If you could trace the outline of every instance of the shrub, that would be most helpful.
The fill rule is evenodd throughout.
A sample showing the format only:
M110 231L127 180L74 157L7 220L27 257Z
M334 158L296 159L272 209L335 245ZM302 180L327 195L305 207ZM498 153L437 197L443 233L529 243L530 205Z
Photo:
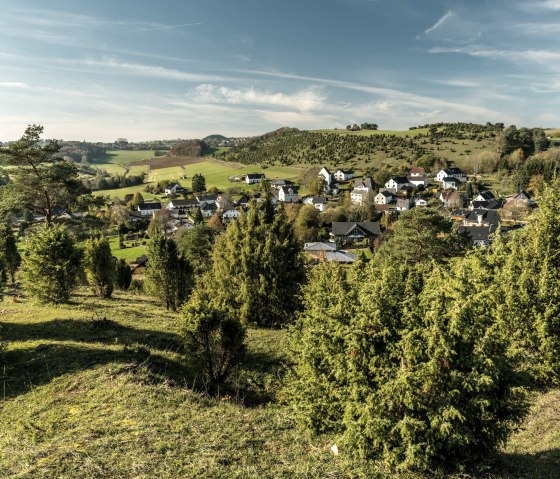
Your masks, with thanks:
M85 243L84 258L84 263L87 280L97 296L101 298L110 298L113 290L116 275L115 266L115 261L112 255L108 239L106 238L91 238Z

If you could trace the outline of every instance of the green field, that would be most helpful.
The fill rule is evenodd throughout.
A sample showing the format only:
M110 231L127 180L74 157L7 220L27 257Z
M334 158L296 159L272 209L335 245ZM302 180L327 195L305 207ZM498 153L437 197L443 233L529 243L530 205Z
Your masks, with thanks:
M132 246L133 242L125 240L126 249L119 249L119 240L118 236L113 236L109 238L112 254L118 259L125 259L129 263L133 261L139 257L147 254L147 246L141 244L142 240L136 240L137 246Z
M141 166L127 167L126 165L129 163L155 157L155 151L151 150L132 151L124 150L122 151L108 151L106 157L102 159L99 159L93 163L93 166L98 169L107 171L110 175L137 174L148 170L148 166Z
M329 448L337 442L333 436L315 437L296 427L290 411L281 401L281 380L287 359L286 332L281 330L249 329L246 364L238 370L231 385L221 391L218 398L208 396L198 371L187 368L182 355L179 316L164 309L145 296L117 292L114 299L102 300L93 297L84 288L72 300L72 305L41 306L24 299L14 302L9 298L0 303L2 336L7 345L2 357L3 398L0 402L0 477L24 479L89 479L280 478L311 478L479 479L557 479L560 460L560 390L534 395L534 409L518 433L513 436L503 450L471 473L448 474L435 472L429 476L389 473L378 463L358 463L344 447L336 457Z

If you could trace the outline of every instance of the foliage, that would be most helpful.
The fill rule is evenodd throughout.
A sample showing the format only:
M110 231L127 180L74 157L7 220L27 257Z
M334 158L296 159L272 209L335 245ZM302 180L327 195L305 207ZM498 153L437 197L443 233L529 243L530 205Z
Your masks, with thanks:
M203 223L197 223L193 228L180 230L177 237L178 248L180 253L186 258L192 266L196 274L200 274L210 268L212 248L214 244L216 236L216 231L209 226Z
M194 193L197 193L206 191L206 182L205 177L201 174L195 173L192 179L192 189Z
M43 127L38 125L31 125L26 129L22 138L6 147L0 148L0 157L9 168L11 181L4 189L3 193L10 202L14 211L25 209L44 216L47 224L51 225L54 218L64 210L73 210L77 205L88 201L88 197L84 196L87 192L78 178L78 171L74 163L55 156L61 147L56 140L50 140L43 144L41 138Z
M119 259L116 264L115 279L115 286L119 289L125 291L129 289L132 279L132 272L131 268L128 264L124 259Z
M282 206L274 215L271 224L266 222L266 209L260 211L258 206L253 200L246 215L242 214L239 221L231 223L226 230L225 234L217 238L212 255L212 266L205 286L211 291L219 309L230 310L239 313L243 324L255 323L261 325L273 326L287 323L292 319L300 304L300 287L304 279L303 260L301 253L301 246L294 234L293 226L287 219Z
M188 261L183 256L178 254L176 243L171 238L167 238L163 232L156 229L148 247L148 261L145 275L146 279L146 285L149 292L155 296L170 310L175 311L181 304L185 302L191 289L191 267Z
M206 374L213 386L218 386L225 381L233 369L241 360L246 347L244 342L246 333L238 318L229 311L217 308L209 296L201 290L197 291L182 309L182 316L184 320L184 326L185 350L191 354L194 361Z
M4 271L9 277L13 286L15 286L15 275L21 263L21 257L18 251L17 240L14 235L11 226L8 224L2 224L0 227L0 257L3 261Z
M68 301L72 292L77 285L78 276L80 272L81 253L76 246L72 238L63 226L53 226L49 228L44 227L27 238L22 265L22 273L24 288L29 294L44 302L63 303Z
M463 254L469 246L469 241L467 237L452 230L452 223L443 218L437 211L425 208L416 208L410 211L402 213L386 235L381 246L378 250L375 257L376 263L393 264L410 264L432 260L440 261Z
M101 298L111 298L116 277L115 261L112 255L109 240L105 237L97 238L93 237L86 241L84 251L84 264L87 280L97 296Z
M452 465L487 454L501 444L527 411L521 376L516 370L517 362L509 352L507 338L493 320L493 296L487 293L486 282L491 276L480 275L478 257L466 259L455 271L449 272L442 267L419 265L413 267L369 264L365 271L355 271L350 276L332 266L320 266L313 274L305 293L305 309L292 333L295 362L289 392L292 405L299 411L299 420L317 432L335 433L352 454L381 460L398 469L428 469L440 464Z

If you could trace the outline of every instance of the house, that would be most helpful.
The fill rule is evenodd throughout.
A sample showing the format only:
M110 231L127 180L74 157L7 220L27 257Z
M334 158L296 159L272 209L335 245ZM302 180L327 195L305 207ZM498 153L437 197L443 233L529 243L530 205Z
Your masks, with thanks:
M356 261L356 255L342 250L337 250L335 246L331 244L317 242L315 243L305 243L304 248L305 253L308 258L316 262L334 262L344 264L349 264Z
M486 201L495 200L495 197L491 191L487 190L480 193L479 194L473 201L480 201L478 202Z
M397 211L406 211L410 210L410 206L411 202L410 199L406 198L398 198L396 203L396 207Z
M522 191L517 194L506 198L506 202L504 206L505 207L507 206L508 208L515 207L528 208L533 207L537 204L532 199L528 193Z
M413 176L412 174L409 174L408 178L407 178L409 183L416 187L421 186L426 187L428 184L428 180L426 175L417 175ZM416 170L420 170L424 171L423 168L412 168L411 171Z
M354 183L354 188L350 194L350 199L353 204L362 206L364 204L365 200L369 194L373 192L374 183L372 179L366 177L364 178L356 179Z
M412 186L407 177L394 177L385 183L385 187L389 190L395 193L396 193L400 192L403 187L410 186Z
M196 200L198 201L199 205L203 203L211 203L215 205L217 200L218 196L214 194L208 194L204 195L200 195L196 196Z
M338 169L334 174L334 178L338 181L342 182L344 181L348 181L354 178L354 170L348 169Z
M282 187L285 187L294 186L294 182L293 182L289 180L281 179L277 179L269 182L270 186L274 189L279 190L281 186Z
M249 174L245 175L245 182L248 184L257 184L261 182L261 181L265 179L265 175L260 173L255 173L253 174Z
M459 209L452 211L450 215L450 219L454 221L464 221L465 217L470 213L470 211L465 209Z
M231 208L223 211L222 216L222 220L224 223L228 223L235 220L238 220L241 214L239 210Z
M410 169L409 174L409 179L412 178L423 178L426 176L425 169L421 167L414 167Z
M415 206L418 207L427 207L428 205L428 201L423 198L418 197L418 198L415 199Z
M374 203L377 205L384 205L389 204L393 202L393 196L391 192L386 190L382 190L376 195L374 199Z
M497 210L502 208L503 204L504 203L500 200L492 199L493 200L485 201L479 201L473 200L470 204L470 209L486 209Z
M459 192L455 191L451 189L444 192L440 194L439 199L442 203L444 207L453 208L462 208L465 206L466 198Z
M318 176L323 178L327 187L329 190L334 181L334 179L333 175L327 167L322 167L322 168L318 174Z
M150 203L145 202L138 205L137 210L138 211L140 212L142 216L151 216L157 211L162 209L162 205L158 202L154 202Z
M354 183L354 190L364 191L368 192L373 190L375 184L371 178L369 177L365 177L357 179L356 179Z
M327 204L327 198L323 197L315 196L310 196L303 199L303 203L312 205L318 210L322 212L326 210Z
M278 191L278 200L282 202L288 203L292 203L297 202L299 198L298 195L298 189L294 186L286 187L288 186L281 186Z
M331 237L334 241L351 243L358 242L365 240L369 240L371 241L381 234L381 231L379 222L332 222Z
M203 202L200 204L200 208L203 218L209 218L217 211L217 207L215 203L211 203Z
M244 194L235 202L235 206L238 207L248 207L251 199L250 195Z
M232 203L229 197L228 197L224 195L217 195L215 203L218 209L223 211L232 207Z
M492 237L499 229L499 227L495 225L490 225L488 226L461 226L457 229L459 233L468 235L470 238L473 246L478 247L482 247L490 245L492 241Z
M189 199L181 200L173 199L167 204L166 209L172 212L175 217L187 214L188 210L199 205L198 201L195 199Z
M444 190L448 190L452 189L453 190L457 190L459 186L460 186L462 182L460 179L453 177L444 177L442 181L442 186Z
M436 181L441 182L446 178L450 178L452 177L456 178L460 181L466 181L467 175L458 168L453 167L451 168L447 168L440 170L437 174L435 178Z
M464 218L463 222L463 226L499 226L501 219L497 211L495 210L491 210L477 209L468 212Z
M170 183L165 187L164 191L166 195L177 194L179 194L185 192L185 190L180 184L176 183Z

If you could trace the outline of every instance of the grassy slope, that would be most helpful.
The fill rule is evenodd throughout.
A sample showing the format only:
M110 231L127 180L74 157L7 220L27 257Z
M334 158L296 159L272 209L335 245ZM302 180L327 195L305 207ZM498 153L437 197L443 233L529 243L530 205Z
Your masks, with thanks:
M119 247L119 240L118 236L114 236L109 238L111 249L112 254L118 259L124 259L130 262L147 253L147 246L141 244L142 240L136 240L135 242L129 241L124 241L126 248L121 250ZM133 246L133 242L137 244L137 246Z
M83 291L71 306L41 307L26 301L16 303L6 300L0 304L0 321L8 346L3 358L6 367L4 381L6 398L0 405L0 477L16 478L197 478L386 477L375 464L361 465L351 460L343 449L339 457L331 454L332 437L313 438L295 427L286 408L273 399L279 387L278 374L285 359L284 331L250 330L247 366L238 373L236 387L223 392L220 400L207 398L197 373L182 363L178 316L163 309L146 297L120 293L112 300L96 300ZM542 478L557 477L560 448L558 390L536 397L534 412L520 431L484 474L453 476L438 473L433 477ZM108 319L107 323L91 321L93 316ZM234 399L244 396L246 406Z

